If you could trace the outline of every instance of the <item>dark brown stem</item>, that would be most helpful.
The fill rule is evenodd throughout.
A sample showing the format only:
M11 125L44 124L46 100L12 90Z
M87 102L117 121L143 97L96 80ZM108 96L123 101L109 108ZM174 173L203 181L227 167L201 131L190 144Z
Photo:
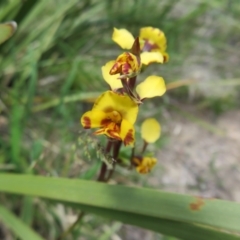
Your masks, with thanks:
M99 182L104 181L105 174L107 169L107 167L106 163L102 162L102 163L99 175L97 179L97 181L101 181Z
M135 153L135 144L134 147L132 149L130 160L131 166L130 164L130 169L132 169L133 165L133 160Z
M102 163L99 175L97 179L97 181L104 181L106 172L107 171L107 167L106 163L102 162ZM105 152L105 154L111 153L110 152L112 146L112 142L109 140L106 147Z
M123 86L123 88L125 92L125 93L129 94L129 90L127 82L127 80L128 79L125 78L121 79L121 82Z
M132 91L134 89L136 82L137 76L130 78L128 82L129 87Z
M113 160L114 158L113 166L111 167L114 167L110 170L108 175L105 180L106 182L111 178L113 173L114 173L116 163L119 153L122 143L122 141L118 141L114 143L113 152Z
M141 100L138 95L134 93L133 89L130 88L134 86L126 81L128 80L126 79L121 79L121 83L122 81L123 88L126 93L131 99L139 104L143 103L141 101ZM134 81L137 81L135 80L137 79L133 80L133 84L135 85ZM129 82L131 80L130 78Z
M109 180L112 176L115 169L115 164L114 162L111 170L110 170L105 180L105 182L108 182Z
M116 142L115 142L113 150L113 158L116 159L118 158L119 153L122 143L122 141L118 141Z
M141 153L142 155L145 151L148 145L148 143L144 140L143 148L142 149Z

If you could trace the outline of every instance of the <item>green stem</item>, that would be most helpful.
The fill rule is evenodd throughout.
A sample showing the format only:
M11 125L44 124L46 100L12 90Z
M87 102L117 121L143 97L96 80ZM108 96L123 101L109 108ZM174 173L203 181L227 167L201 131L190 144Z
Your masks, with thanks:
M82 212L78 215L78 217L74 223L60 235L57 239L58 240L65 240L67 235L71 233L73 230L78 224L82 219L85 214L86 213Z

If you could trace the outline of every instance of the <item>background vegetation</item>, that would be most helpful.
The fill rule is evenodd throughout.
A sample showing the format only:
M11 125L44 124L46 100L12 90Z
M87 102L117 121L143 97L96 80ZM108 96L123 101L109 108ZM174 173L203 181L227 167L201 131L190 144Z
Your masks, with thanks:
M98 171L100 162L97 158L98 147L96 139L84 132L79 124L80 115L91 106L92 99L107 87L101 75L101 67L105 62L115 58L122 50L111 41L112 27L127 28L137 36L139 28L146 26L158 27L164 31L168 40L169 63L161 66L157 65L151 66L146 72L163 76L167 83L178 80L185 81L186 86L169 91L164 97L144 106L139 122L151 111L164 124L162 116L167 109L184 115L195 124L199 124L213 132L220 132L213 125L185 113L188 110L181 106L190 105L200 111L207 111L217 117L226 110L239 108L239 84L240 30L238 19L240 12L239 0L205 0L169 0L153 1L137 0L133 1L109 0L73 0L35 1L5 0L0 3L0 22L15 20L18 24L18 30L12 38L0 46L0 172L85 179L86 180L94 179ZM46 239L55 239L76 217L76 210L70 206L43 200L0 193L0 202ZM133 239L141 229L130 229L131 234L126 236L125 226L121 223L108 220L89 214L83 218L81 227L75 229L68 239ZM148 176L140 177L135 173L118 168L112 181L129 185L139 185L152 186L147 180ZM0 239L14 239L14 234L0 222ZM167 134L157 144L155 150L168 145ZM157 234L148 235L148 239L175 239Z

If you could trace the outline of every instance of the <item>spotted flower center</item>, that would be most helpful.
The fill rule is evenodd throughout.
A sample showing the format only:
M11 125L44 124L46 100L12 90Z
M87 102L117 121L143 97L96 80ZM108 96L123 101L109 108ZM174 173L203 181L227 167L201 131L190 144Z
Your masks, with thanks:
M97 135L105 134L111 138L112 138L116 139L121 140L120 133L120 127L122 119L122 117L120 113L118 111L114 110L110 112L109 111L107 118L106 118L101 122L102 128L94 133Z
M120 77L118 77L119 79L124 78L130 78L136 76L139 71L140 71L141 65L140 58L128 52L124 52L126 53L121 54L116 60L114 64L110 70L109 74L111 75L120 74Z

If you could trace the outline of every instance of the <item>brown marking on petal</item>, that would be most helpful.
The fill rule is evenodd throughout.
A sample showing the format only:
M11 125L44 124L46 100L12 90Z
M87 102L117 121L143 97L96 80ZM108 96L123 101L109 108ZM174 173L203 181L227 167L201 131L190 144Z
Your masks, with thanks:
M112 67L109 72L110 75L114 75L120 73L121 71L121 64L118 62L116 62Z
M144 45L142 51L151 52L153 50L160 50L159 46L155 43L152 43L148 40L150 39L144 39L145 43L144 41Z
M131 73L129 72L133 72L132 71L131 67L129 63L124 63L122 66L122 74L126 75Z
M163 61L164 63L168 61L168 59L166 55L163 56Z
M198 211L202 208L205 203L204 204L204 199L201 197L196 197L196 198L195 202L191 203L190 202L190 206L189 204L191 210L196 211Z
M133 130L131 128L126 135L123 141L125 146L130 144L134 142Z
M87 116L83 117L83 119L82 124L85 129L87 129L91 128L91 119L88 117Z
M106 118L102 120L100 124L102 126L106 126L111 123L111 119L108 119Z
M133 61L133 56L132 58L131 54L127 53L127 61Z

